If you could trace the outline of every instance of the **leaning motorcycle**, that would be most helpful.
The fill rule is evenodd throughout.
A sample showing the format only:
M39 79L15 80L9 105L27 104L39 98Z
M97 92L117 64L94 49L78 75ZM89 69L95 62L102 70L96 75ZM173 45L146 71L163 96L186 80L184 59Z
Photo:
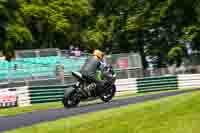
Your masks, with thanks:
M100 92L96 84L89 81L83 77L81 73L77 72L72 72L72 75L77 79L77 83L73 86L69 88L66 88L64 92L64 97L62 101L62 102L66 108L69 108L77 106L80 102L81 101L85 101L87 100L100 98L103 102L108 102L115 96L116 88L115 84L116 78L116 74L113 69L112 66L108 65L109 66L106 66L102 72L100 71L97 72L97 78L100 80L105 80L106 82L106 83L104 87Z

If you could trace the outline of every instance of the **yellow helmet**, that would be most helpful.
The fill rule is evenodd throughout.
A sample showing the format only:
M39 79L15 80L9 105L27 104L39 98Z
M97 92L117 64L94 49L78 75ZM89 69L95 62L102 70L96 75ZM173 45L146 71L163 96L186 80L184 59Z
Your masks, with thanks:
M97 57L101 60L103 59L104 55L104 53L102 51L98 50L94 50L93 55Z

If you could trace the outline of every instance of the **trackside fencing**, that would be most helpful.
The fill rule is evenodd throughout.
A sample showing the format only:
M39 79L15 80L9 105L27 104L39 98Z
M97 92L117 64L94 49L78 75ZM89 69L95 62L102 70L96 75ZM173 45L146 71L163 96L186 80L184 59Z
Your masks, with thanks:
M142 78L134 79L136 78L122 79L118 79L116 82L117 90L118 94L122 92L138 93L147 92L157 91L181 89L192 88L196 88L200 87L200 74L186 74L188 75L184 75L170 76L171 75L166 76ZM8 95L8 91L12 91L12 94L10 93L9 95L15 94L17 99L17 106L28 106L32 104L46 103L51 102L61 101L64 95L64 89L65 89L72 86L73 85L52 85L50 86L37 86L33 87L27 86L12 88L3 89L4 91L5 92L0 92L0 106L1 104L2 98L1 96L4 94Z
M137 84L137 80L134 78L130 78L128 79L123 79L117 80L115 84L116 84L117 92L120 92L131 91L136 93L138 89Z
M161 77L151 77L139 79L137 79L137 82L138 92L144 92L155 91L166 90L177 89L177 76L163 76Z
M30 103L32 104L43 103L52 102L61 101L64 95L64 89L70 86L70 85L66 86L55 86L39 87L30 87L29 89L30 99Z
M184 75L180 75L176 76L178 77L178 87L181 88L187 89L188 88L199 88L200 86L200 74L182 74Z

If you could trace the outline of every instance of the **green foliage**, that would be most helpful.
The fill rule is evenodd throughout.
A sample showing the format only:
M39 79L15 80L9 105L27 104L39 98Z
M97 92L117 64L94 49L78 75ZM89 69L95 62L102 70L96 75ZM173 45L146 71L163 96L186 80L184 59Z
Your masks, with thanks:
M16 43L23 44L24 42L28 42L32 40L32 35L30 31L25 27L21 26L17 24L8 24L8 26L6 30L7 34L7 38L8 40L12 40L14 44L15 43L18 44Z
M113 23L112 21L113 17L107 18L104 16L101 15L97 16L95 23L93 25L83 32L82 36L83 38L83 42L86 44L88 44L87 47L88 48L90 49L101 48L111 41L112 37L113 27ZM110 22L110 23L108 22L109 20Z
M148 56L153 58L158 67L162 67L173 63L180 64L181 60L186 54L185 45L184 43L180 45L180 41L185 42L191 42L193 50L194 49L200 50L199 42L200 38L199 30L200 20L200 2L197 0L145 0L110 0L112 1L104 0L28 0L17 0L17 3L13 0L0 0L0 47L1 49L7 46L9 41L9 46L17 49L26 48L46 48L51 47L66 48L70 45L78 45L84 48L89 49L99 48L104 49L109 48L110 51L123 52L135 51L141 53L144 68L147 67L146 57Z
M62 0L52 1L54 0L46 1L35 1L37 0L30 2L24 2L21 7L20 9L21 15L22 13L26 24L31 30L34 39L36 44L40 44L35 46L37 47L43 45L45 46L43 47L59 47L58 41L60 43L73 43L73 41L79 37L81 33L80 32L82 26L80 23L81 18L85 16L88 16L90 12L90 6L88 1L82 0L73 0L75 1L67 0ZM60 42L60 40L64 41Z
M181 63L183 55L184 57L185 55L185 50L186 52L185 48L186 49L183 45L179 44L181 45L178 45L170 49L170 51L169 51L167 56L170 63L173 64L177 64L179 66Z

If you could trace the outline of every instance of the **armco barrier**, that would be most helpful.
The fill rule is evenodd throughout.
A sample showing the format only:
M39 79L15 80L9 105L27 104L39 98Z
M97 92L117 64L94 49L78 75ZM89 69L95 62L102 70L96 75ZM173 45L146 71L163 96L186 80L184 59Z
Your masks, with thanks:
M156 91L169 90L181 88L187 88L200 87L200 74L196 74L192 75L186 75L170 76L152 77L136 79L133 78L125 79L116 80L117 92L127 92L127 91L135 93L138 92L145 92ZM56 85L57 86L47 86L29 87L27 90L26 86L24 89L19 89L22 91L18 91L18 96L19 94L21 98L20 98L19 102L21 106L32 104L61 101L63 97L64 93L64 89L71 86L71 85L60 86Z
M31 87L28 89L30 102L32 104L42 103L51 102L61 101L64 95L64 89L71 86L71 85L63 86L45 86L47 87L41 86L35 87ZM117 91L120 92L128 91L137 92L137 88L136 79L121 79L116 81Z
M131 78L127 79L121 79L116 81L116 84L117 92L120 92L131 91L136 93L138 89L137 86L137 82L135 78Z
M64 89L70 86L70 85L66 86L51 86L41 87L43 86L35 87L31 87L29 88L30 100L31 104L41 103L52 102L61 101L64 95Z
M145 78L133 79L135 78L123 79L116 80L117 92L130 92L132 93L141 92L160 91L165 90L189 88L196 88L200 87L200 74L186 74L188 75L169 76L155 77ZM8 88L8 90L16 93L18 106L28 106L32 104L43 103L60 101L63 97L64 93L64 89L71 86L71 85L53 85L48 86L38 86L32 87L28 86L20 87Z
M152 77L148 78L150 77L147 78L137 79L137 82L138 92L144 92L155 91L168 90L175 89L179 88L177 86L177 77L175 76L164 76L160 77Z
M31 105L30 98L29 89L28 88L30 87L27 86L23 86L25 87L21 87L15 88L17 97L19 98L17 99L18 101L17 100L18 106L27 106Z
M183 88L181 89L190 88L199 88L200 86L200 74L184 74L182 75L178 75L178 88Z

